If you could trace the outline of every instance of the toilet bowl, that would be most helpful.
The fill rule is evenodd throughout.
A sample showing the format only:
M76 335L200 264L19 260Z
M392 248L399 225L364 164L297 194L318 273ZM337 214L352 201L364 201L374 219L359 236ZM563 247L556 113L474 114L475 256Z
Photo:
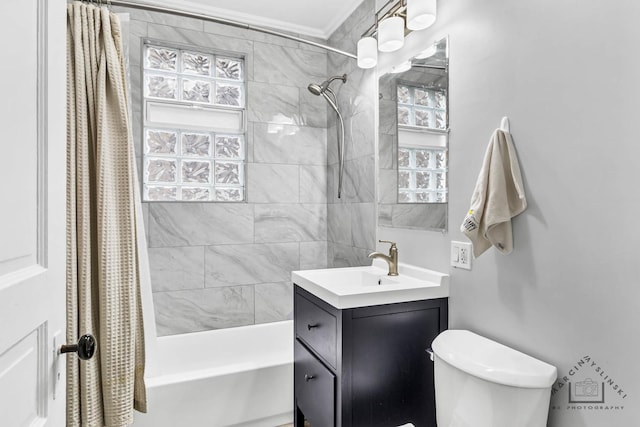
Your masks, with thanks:
M433 340L435 390L436 400L437 427L546 427L550 400L551 387L557 376L557 371L555 367L525 354L466 330L446 330Z

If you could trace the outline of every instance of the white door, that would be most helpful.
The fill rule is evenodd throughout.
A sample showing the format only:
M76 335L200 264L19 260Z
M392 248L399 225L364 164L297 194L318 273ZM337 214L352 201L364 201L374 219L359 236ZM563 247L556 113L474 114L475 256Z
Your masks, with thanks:
M56 384L54 336L59 346L64 338L65 300L65 152L66 8L64 0L2 0L0 4L1 23L0 28L0 99L0 423L3 427L32 426L62 427L65 423L64 363L60 363L62 381Z

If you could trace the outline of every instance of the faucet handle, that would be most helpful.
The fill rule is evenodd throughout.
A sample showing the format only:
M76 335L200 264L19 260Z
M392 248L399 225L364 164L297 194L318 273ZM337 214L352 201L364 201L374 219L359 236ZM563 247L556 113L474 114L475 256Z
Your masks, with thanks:
M390 243L391 245L390 249L389 247L389 252L393 251L397 251L398 249L396 246L396 242L392 242L391 240L378 240L378 242L383 243Z

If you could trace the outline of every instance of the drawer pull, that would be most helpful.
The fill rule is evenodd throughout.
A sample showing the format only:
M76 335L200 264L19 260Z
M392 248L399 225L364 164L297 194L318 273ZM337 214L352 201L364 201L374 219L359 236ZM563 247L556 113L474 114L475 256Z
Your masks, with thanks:
M314 324L307 324L307 325L309 331L314 328L317 328L321 325L318 323Z
M305 381L307 381L307 382L315 378L315 375L309 375L305 374Z

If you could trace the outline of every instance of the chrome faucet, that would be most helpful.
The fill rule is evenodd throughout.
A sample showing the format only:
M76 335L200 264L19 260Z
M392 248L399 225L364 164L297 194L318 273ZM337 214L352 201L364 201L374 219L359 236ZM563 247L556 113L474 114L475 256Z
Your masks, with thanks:
M388 276L398 276L398 252L397 247L395 242L379 240L380 243L391 243L388 256L382 253L378 252L374 252L368 255L368 257L373 259L378 258L385 260L388 264L389 269Z

